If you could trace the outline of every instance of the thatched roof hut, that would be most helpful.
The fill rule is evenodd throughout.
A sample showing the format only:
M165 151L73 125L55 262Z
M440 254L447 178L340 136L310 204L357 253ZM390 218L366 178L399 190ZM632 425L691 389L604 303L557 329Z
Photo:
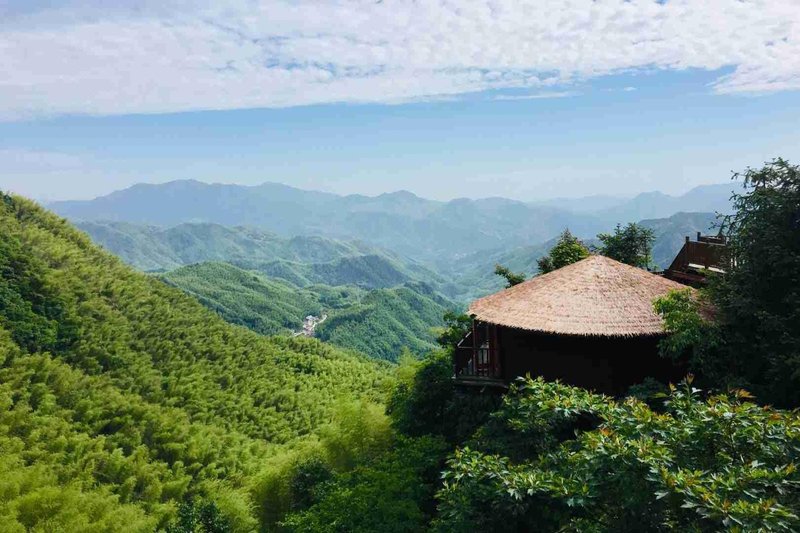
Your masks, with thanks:
M489 381L504 383L527 373L611 393L622 393L631 385L642 381L646 377L669 380L678 378L683 369L658 356L657 344L664 335L662 318L654 311L653 300L674 290L687 289L685 285L602 256L591 256L581 261L475 301L468 309L474 319L473 328L456 350L456 377L463 382L485 383Z
M684 285L599 255L594 255L580 261L549 273L535 277L515 286L475 301L469 308L469 314L483 322L537 332L570 335L621 337L659 334L663 332L662 320L654 311L652 301L674 289L687 289Z

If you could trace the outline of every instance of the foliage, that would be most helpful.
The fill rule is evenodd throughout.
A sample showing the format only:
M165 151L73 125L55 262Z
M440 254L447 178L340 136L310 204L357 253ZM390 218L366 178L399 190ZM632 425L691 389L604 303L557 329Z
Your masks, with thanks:
M469 315L462 313L457 313L453 311L448 311L443 315L444 327L438 330L437 342L441 348L452 348L465 337L471 329L473 320Z
M456 308L456 304L435 293L429 286L419 283L408 283L402 286L389 289L376 289L368 292L358 302L339 310L332 311L326 321L317 326L317 335L322 340L346 348L357 350L374 358L395 361L404 347L419 354L434 348L437 338L437 327L444 325L443 316Z
M665 331L669 333L659 344L659 350L662 356L678 361L687 361L690 370L696 374L703 385L724 390L748 384L736 377L742 373L738 366L738 358L723 358L719 356L725 349L726 341L724 333L717 322L707 317L714 305L706 299L708 295L704 292L692 292L688 290L673 291L654 301L654 310L663 317Z
M399 438L391 451L371 462L360 466L325 483L318 489L316 500L308 509L289 515L282 526L289 531L373 532L390 533L422 531L433 513L433 498L446 448L443 440L433 437L423 437L418 439Z
M389 399L387 410L396 429L408 436L441 435L449 442L456 443L460 442L472 433L476 427L483 423L488 415L499 404L499 396L491 392L467 391L459 390L453 380L452 351L443 349L430 352L422 361L406 359L401 362L407 367L401 368L396 386Z
M565 229L560 235L557 242L550 250L547 255L543 256L537 261L539 272L543 274L563 267L581 260L589 256L589 250L581 241L571 234L570 229Z
M496 263L494 271L495 275L502 277L506 280L506 289L519 284L525 281L525 275L521 273L514 273L508 268Z
M164 281L179 288L198 299L202 304L216 312L228 322L244 326L256 332L269 335L300 329L304 318L308 315L321 315L322 307L317 296L312 291L301 289L282 280L273 280L259 274L246 271L225 263L202 263L177 269L161 276Z
M319 431L321 443L328 463L334 469L338 471L345 471L351 469L360 461L367 461L376 457L386 450L390 443L391 437L390 421L385 412L383 405L363 400L341 402L335 406L333 420Z
M333 476L333 470L327 462L318 457L313 457L307 461L298 465L291 478L288 488L292 496L291 501L292 510L302 510L311 506L319 497L318 493L320 485L330 480Z
M175 522L166 528L166 533L228 533L232 530L227 520L221 514L214 501L198 502L191 500L181 504L178 511L178 516Z
M252 487L253 499L260 503L260 520L265 529L272 530L291 512L303 510L316 501L323 484L335 474L342 474L357 466L376 459L387 452L393 444L393 436L388 420L381 407L372 402L357 401L340 401L335 407L333 420L318 431L318 436L293 443L275 454L255 477Z
M24 253L22 241L10 234L0 242L0 322L11 334L15 342L28 351L37 351L41 350L60 351L68 347L74 342L76 333L74 321L68 316L65 303L39 272L45 267Z
M763 408L747 401L747 393L713 396L704 401L688 383L667 395L664 414L656 413L634 398L619 402L578 389L528 378L512 389L495 418L505 423L508 431L523 434L532 446L514 458L480 449L491 442L457 450L448 462L440 497L438 531L478 530L483 531L721 531L793 531L800 527L800 474L796 468L800 455L800 420L796 414ZM581 425L586 417L597 419L594 424Z
M601 243L599 250L600 254L615 260L637 267L645 269L651 266L652 260L652 248L655 238L653 230L636 223L629 223L623 228L619 223L615 228L613 233L602 233L597 236Z
M720 354L720 358L734 361L737 372L751 387L761 400L787 406L800 406L800 284L800 167L777 158L760 169L748 168L744 173L733 176L743 182L744 191L732 197L736 213L725 220L722 230L728 239L731 263L729 272L713 285L711 298L717 309L720 324L724 331L727 347Z
M341 398L381 401L390 378L385 366L311 340L267 338L226 323L191 298L156 279L134 271L97 247L63 220L18 197L0 196L0 255L3 295L0 317L0 511L4 530L102 530L151 531L171 524L181 503L190 500L212 502L234 531L255 530L262 506L253 488L265 463L285 446L318 432L330 422Z

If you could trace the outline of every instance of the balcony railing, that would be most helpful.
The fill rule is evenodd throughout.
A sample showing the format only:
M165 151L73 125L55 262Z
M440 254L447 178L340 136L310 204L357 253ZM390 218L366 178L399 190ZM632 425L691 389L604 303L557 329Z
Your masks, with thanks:
M455 378L460 381L497 381L502 379L498 357L498 353L494 331L478 346L474 346L475 330L468 333L456 347L454 364Z

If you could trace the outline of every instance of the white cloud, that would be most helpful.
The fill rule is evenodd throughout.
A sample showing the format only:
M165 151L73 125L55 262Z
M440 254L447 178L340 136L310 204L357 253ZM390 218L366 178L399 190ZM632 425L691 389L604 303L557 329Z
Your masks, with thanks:
M710 89L719 93L760 93L800 89L800 6L797 0L674 0L669 2L608 0L482 0L384 1L232 1L225 4L177 0L140 2L134 10L98 0L61 1L62 7L38 10L24 0L19 5L0 13L0 117L7 119L75 113L114 114L288 106L332 102L396 102L441 98L493 89L522 89L533 93L562 92L596 77L639 70L730 69L730 73L713 82Z
M529 94L523 94L519 95L515 94L511 95L506 94L498 95L492 98L494 100L509 101L539 99L556 98L564 98L578 95L580 93L573 91L553 91L549 92L545 92Z

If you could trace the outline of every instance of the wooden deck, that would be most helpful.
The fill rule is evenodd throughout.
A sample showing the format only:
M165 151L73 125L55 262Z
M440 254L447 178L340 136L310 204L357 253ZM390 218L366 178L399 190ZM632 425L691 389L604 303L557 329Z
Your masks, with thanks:
M508 390L508 383L504 380L500 378L491 378L471 376L454 376L454 381L457 385L469 387L485 387L500 390Z
M664 276L669 279L697 287L706 284L708 274L724 274L727 269L725 253L726 249L726 242L723 237L705 236L698 234L697 241L691 241L687 235L684 245L671 264L664 272Z

